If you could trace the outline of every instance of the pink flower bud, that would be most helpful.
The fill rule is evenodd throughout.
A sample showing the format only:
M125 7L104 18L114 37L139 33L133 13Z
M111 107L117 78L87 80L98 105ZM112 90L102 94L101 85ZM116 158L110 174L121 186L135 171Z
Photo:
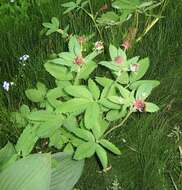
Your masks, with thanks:
M115 63L119 64L123 64L124 62L124 60L122 56L119 56L115 58Z
M131 47L129 40L125 40L122 45L126 51L128 49Z
M77 39L78 43L81 45L85 43L86 41L86 40L85 36L79 36Z
M135 99L134 105L133 103L134 108L140 112L143 112L145 108L145 102L143 100L137 99L136 101Z
M130 70L133 72L137 72L139 70L140 66L139 64L134 64L130 65Z
M100 11L104 11L108 9L108 5L107 4L103 4L105 5L101 6Z
M84 60L82 56L77 56L74 61L74 63L78 65L82 65L84 62Z
M99 41L98 40L95 44L95 49L99 51L100 51L104 49L103 42Z

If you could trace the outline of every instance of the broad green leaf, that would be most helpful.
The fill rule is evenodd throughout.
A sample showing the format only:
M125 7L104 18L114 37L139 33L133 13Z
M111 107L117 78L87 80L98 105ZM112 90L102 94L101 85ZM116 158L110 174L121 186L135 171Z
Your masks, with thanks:
M7 168L1 173L0 174L0 184L1 190L49 190L51 178L51 158L50 154L35 154L19 160Z
M108 61L102 61L98 63L103 66L108 68L113 71L117 71L117 73L120 69L120 68L117 63L116 65L114 62Z
M77 98L85 98L91 100L92 100L92 95L86 87L87 86L79 85L70 85L64 88L64 90L70 95Z
M119 91L121 95L125 98L129 98L130 94L130 91L125 88L124 87L120 85L116 85L116 87Z
M125 99L121 98L123 97L115 96L109 96L108 98L111 102L122 105L123 104L125 103Z
M104 133L107 129L109 125L106 121L107 120L105 120L100 117L96 124L92 129L93 134L96 140L99 140Z
M113 61L118 55L118 50L114 45L110 44L109 49L110 56Z
M84 164L84 160L78 161L76 161L72 159L72 155L66 153L60 152L59 153L53 154L52 157L52 161L56 162L56 167L52 168L51 177L51 184L49 190L69 190L73 189L74 185L76 184L80 177L83 171ZM40 189L38 190L42 190L44 189Z
M118 110L111 110L107 113L106 118L108 121L115 121L121 119L123 116L124 115L122 111Z
M99 55L98 51L94 51L88 55L84 58L86 64L90 62L98 55Z
M59 28L59 22L58 18L54 17L52 17L51 21L54 26L54 28Z
M95 100L98 100L100 96L100 92L99 88L96 84L92 79L89 79L88 82L88 87L90 91L91 92L93 97L94 97Z
M86 141L94 142L95 141L94 137L91 132L85 129L82 129L77 127L73 127L69 126L68 128L68 125L66 129L74 134L78 137Z
M63 151L63 152L71 154L75 153L74 152L74 151L73 147L71 143L68 143L65 147Z
M145 111L148 112L152 112L150 113L156 112L160 109L159 108L156 104L148 102L145 102Z
M139 87L137 90L136 95L136 99L140 99L145 100L151 93L153 89L153 86L151 86L147 84L143 84L140 86Z
M62 4L62 7L68 8L76 6L76 3L72 1L65 3Z
M103 148L98 144L96 144L96 153L104 169L106 169L108 165L108 162L107 153L104 148Z
M72 36L69 41L68 47L69 45L69 51L76 56L80 56L81 54L81 47L76 37L77 36Z
M71 59L55 58L57 59L53 59L48 62L56 64L60 66L63 66L64 69L64 66L68 66L69 67L73 65L73 59L69 60Z
M104 77L96 77L96 82L100 84L100 85L104 87L107 86L111 86L111 85L114 81L108 78Z
M129 82L129 76L127 72L122 72L118 79L118 82L121 84L128 84Z
M157 87L160 83L159 81L155 80L138 80L140 81L136 81L130 84L129 88L133 90L135 90L140 86L144 84L151 86L153 88Z
M12 144L8 142L1 150L0 148L0 173L1 171L1 170L8 166L10 164L12 164L11 161L13 162L12 158L16 153L16 152Z
M40 124L37 128L36 135L41 138L47 138L51 136L53 135L51 134L54 134L57 130L58 129L60 128L63 122L64 121L62 121L58 118L59 119L49 120Z
M121 106L110 101L106 98L103 98L99 100L99 103L109 109L120 109L121 107Z
M84 143L79 146L78 147L75 152L74 157L74 159L79 160L80 160L91 157L95 152L95 147L96 149L95 144L95 142L86 142Z
M92 129L96 124L99 118L100 114L100 110L99 105L95 102L91 103L90 103L87 108L85 112L84 118L85 126L87 129Z
M144 76L147 71L149 67L149 59L147 58L145 58L143 59L138 62L139 66L139 70L135 72L131 72L130 78L130 82L134 82L134 81L138 80Z
M138 8L136 7L140 4L139 0L131 0L133 1L127 0L117 0L113 2L112 5L113 8L124 10L122 9L126 10L124 9L129 10L134 10Z
M35 127L27 126L23 131L18 140L16 146L16 150L17 152L21 152L23 157L27 156L32 150L38 139L38 135L37 137L36 132L37 128Z
M60 106L62 103L62 101L58 100L58 98L66 96L66 94L63 89L64 88L58 87L57 88L51 89L48 91L47 95L47 99L50 104L54 107Z
M102 14L102 16L96 20L98 21L97 22L101 25L112 25L110 26L118 24L119 20L119 16L114 12L113 11L109 11L109 12Z
M70 12L76 8L77 8L77 7L76 3L74 6L72 3L73 6L66 9L63 13L64 14L66 14Z
M86 63L81 67L79 75L79 79L82 79L86 80L90 75L97 67L97 64L93 61Z
M28 99L32 101L32 102L36 102L36 103L44 101L44 97L42 93L40 93L42 92L36 89L29 89L25 91L25 93Z
M63 147L64 143L61 137L61 132L59 129L57 130L51 135L50 134L49 141L49 147L53 146L58 149L61 149Z
M39 110L41 111L35 111L30 113L28 117L29 120L33 121L37 121L41 122L53 120L61 121L63 120L63 116L59 113L50 112L43 110Z
M66 68L60 65L55 64L48 62L44 64L44 66L47 71L54 77L58 80L62 81L63 79L63 81L68 80L72 80L73 78L72 74L69 72L68 71Z
M113 144L107 140L105 139L101 139L99 142L103 147L107 149L113 153L117 155L121 155L121 151Z

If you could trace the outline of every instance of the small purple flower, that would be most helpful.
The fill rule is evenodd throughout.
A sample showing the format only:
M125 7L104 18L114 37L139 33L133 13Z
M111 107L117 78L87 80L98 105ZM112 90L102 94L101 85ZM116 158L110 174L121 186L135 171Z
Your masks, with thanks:
M4 80L3 85L4 90L9 91L10 85L10 83L6 81L5 82Z
M28 60L30 56L26 54L22 56L18 59L23 62Z

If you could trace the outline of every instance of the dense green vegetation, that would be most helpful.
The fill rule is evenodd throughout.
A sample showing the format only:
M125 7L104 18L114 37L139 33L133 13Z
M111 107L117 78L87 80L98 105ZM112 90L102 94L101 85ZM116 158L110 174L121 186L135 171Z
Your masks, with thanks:
M181 173L180 156L179 148L182 136L180 127L182 119L181 104L182 90L181 92L182 70L182 55L181 51L182 45L182 26L181 22L182 18L182 4L180 0L168 0L167 7L163 13L163 17L140 42L136 43L129 53L130 57L137 55L144 57L149 56L151 65L146 77L150 79L154 78L161 81L160 87L156 88L152 95L151 100L156 102L161 108L160 112L153 115L146 114L133 116L122 129L117 131L110 137L111 141L118 145L122 151L122 155L118 157L110 156L110 162L112 165L112 169L106 173L99 173L100 168L94 158L88 160L82 177L77 185L78 188L86 190L98 189L99 190L111 189L113 180L117 178L120 185L123 190L169 190L173 189L177 190L182 188L180 173ZM52 53L66 50L66 43L61 39L59 35L55 34L48 37L39 33L43 29L42 22L49 22L54 15L61 20L61 24L64 28L69 22L71 31L78 35L89 34L97 32L89 18L82 14L78 15L74 14L63 16L62 1L56 0L40 1L40 4L31 1L29 8L23 7L25 12L11 13L9 11L0 9L0 15L4 17L0 21L1 32L0 37L1 41L0 46L0 79L1 83L6 80L15 82L15 84L7 94L1 87L0 92L0 147L2 147L9 141L15 143L21 132L10 121L10 112L16 110L24 103L29 103L24 93L25 89L34 86L38 80L45 83L49 87L53 86L53 81L43 68L43 63ZM122 41L122 37L125 32L119 27L112 30L103 31L104 41L113 43L118 46ZM104 1L92 0L93 10L97 10L102 5L110 1ZM18 58L24 54L29 54L30 58L24 67ZM91 40L95 41L99 38L97 35Z

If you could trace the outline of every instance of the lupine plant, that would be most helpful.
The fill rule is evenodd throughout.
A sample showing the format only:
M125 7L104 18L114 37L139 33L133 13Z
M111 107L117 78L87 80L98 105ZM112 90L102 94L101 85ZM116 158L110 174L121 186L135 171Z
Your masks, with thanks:
M99 60L99 54L103 53L103 43L97 42L92 52L87 55L83 50L82 45L76 37L72 36L69 41L69 51L57 54L57 57L49 60L44 65L47 72L55 78L56 87L52 89L48 89L44 84L38 82L35 88L29 89L25 91L27 98L38 105L31 110L28 106L23 105L18 113L14 113L13 116L23 131L16 145L16 151L23 157L27 156L33 149L39 138L47 139L48 147L53 147L59 150L72 154L74 160L82 160L90 157L96 154L104 170L108 169L108 163L107 150L119 156L122 151L106 138L110 133L119 128L126 122L130 115L139 112L142 114L146 112L152 113L158 111L159 107L155 103L148 102L147 98L151 93L152 89L159 85L159 81L153 80L142 80L149 67L149 59L145 58L141 59L137 56L132 58L128 58L126 52L120 48L118 48L111 44L109 46L110 60ZM94 72L97 67L101 67L103 69L107 69L111 73L110 77L106 76L99 76Z

